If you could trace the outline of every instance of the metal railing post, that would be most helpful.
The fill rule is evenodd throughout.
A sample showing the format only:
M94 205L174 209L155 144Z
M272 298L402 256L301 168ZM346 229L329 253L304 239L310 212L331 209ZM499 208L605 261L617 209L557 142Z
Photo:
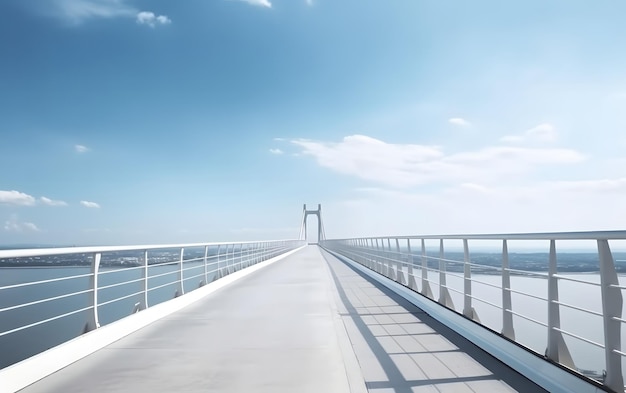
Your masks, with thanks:
M232 244L231 257L230 263L229 266L229 273L235 272L236 271L235 260L235 252L236 244ZM232 267L232 272L231 270Z
M200 284L202 285L200 286L205 285L208 283L208 265L207 267L208 259L207 261L208 256L208 252L209 246L205 246L204 257L203 261L204 263L204 281Z
M619 287L619 282L608 240L600 239L597 242L599 257L600 268L601 288L603 323L604 333L604 347L606 367L606 374L604 380L604 384L615 391L622 391L624 384L622 372L622 355L617 351L622 351L621 346L621 323L623 300L622 291Z
M243 259L243 244L239 244L239 249L237 253L237 261L235 265L236 272L242 269Z
M433 299L433 294L428 281L428 262L426 254L425 240L421 238L421 245L422 279L422 294L428 298Z
M241 247L241 253L240 270L245 269L243 268L247 267L248 259L248 247L246 243L245 248L244 250L244 244L242 244Z
M397 264L396 281L402 285L406 285L406 280L404 276L403 265L401 260L402 256L400 249L399 240L398 238L395 239L396 245L396 250L397 254L396 256L397 260Z
M381 264L379 260L380 249L379 245L378 238L375 239L376 243L376 251L375 255L376 259L376 271L381 274L383 274L383 269Z
M387 276L392 280L396 281L396 273L394 269L392 260L394 259L393 257L393 253L391 247L391 243L390 238L387 238L387 244L386 259L385 259L387 263Z
M234 244L229 244L227 245L226 254L226 273L227 275L231 273L231 265L232 261L234 258ZM232 247L232 252L231 249L231 245Z
M367 256L367 242L365 238L361 238L360 241L360 251L362 255L361 260L361 264L367 267L369 267L369 262Z
M383 275L387 276L387 267L385 259L385 248L384 241L381 237L380 242L380 250L379 257L381 265L381 271Z
M415 279L413 267L413 257L411 248L410 239L407 238L408 260L407 259L408 267L408 287L416 291L418 290L417 285Z
M184 274L183 269L184 247L181 247L180 252L180 257L178 265L178 288L175 294L175 297L183 296L184 292L184 282L183 284Z
M222 273L220 265L221 245L218 245L216 256L217 262L216 261L216 266L214 280L218 279L222 277Z
M368 252L367 260L367 264L369 268L375 271L376 270L376 266L373 259L371 255L372 255L374 247L373 244L373 239L369 238L366 243L367 243L367 254Z
M148 281L149 279L148 250L144 250L144 256L142 273L143 287L143 297L142 301L140 305L140 310L144 310L148 308L148 301L149 283Z
M471 319L479 322L479 319L477 315L475 310L472 305L472 287L470 257L468 243L468 239L463 239L464 257L464 301L463 314L467 317Z
M513 322L512 305L512 294L510 290L510 277L509 264L508 245L507 240L503 240L502 251L502 286L501 290L502 302L502 335L512 340L515 340L515 334Z
M546 356L549 359L566 366L575 369L574 363L567 347L560 329L560 310L558 290L558 278L554 276L557 274L557 260L555 244L555 240L550 240L549 266L548 283L548 332Z
M390 238L387 238L387 247L385 255L385 259L387 267L387 277L391 279L392 280L396 281L396 273L393 266L393 257ZM384 240L383 243L384 245Z
M98 277L99 267L101 259L101 252L96 252L93 256L93 260L91 265L90 286L91 291L90 294L90 301L91 311L84 329L84 333L94 330L100 327L99 319L98 306Z
M452 309L455 309L447 287L446 278L446 267L444 249L444 240L440 239L439 267L439 298L438 302L443 305Z
M242 252L243 257L242 265L241 265L244 269L249 266L248 265L250 258L250 250L248 246L250 245L246 244L245 247L246 247L244 252ZM244 247L243 243L240 247ZM289 248L289 245L287 245L287 248Z

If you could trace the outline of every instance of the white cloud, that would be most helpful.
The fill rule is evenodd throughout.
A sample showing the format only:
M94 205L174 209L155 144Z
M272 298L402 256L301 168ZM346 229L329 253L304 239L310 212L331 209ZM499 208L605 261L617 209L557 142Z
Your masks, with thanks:
M306 4L310 6L314 5L313 4L313 0L306 0Z
M622 201L626 185L625 178L564 182L542 182L504 186L484 186L480 184L458 184L442 190L405 191L372 187L359 189L342 201L334 201L324 205L324 222L328 236L337 237L372 236L393 234L404 235L471 233L547 232L623 229L623 219L626 215L626 205Z
M239 0L245 2L252 5L264 7L271 8L272 6L271 2L268 0Z
M276 155L282 155L284 153L281 149L275 148L271 148L273 149L269 149L269 152Z
M626 191L626 178L609 179L584 180L574 181L560 181L547 183L548 187L559 190L570 192L622 192Z
M39 231L39 229L36 225L36 224L28 222L24 222L23 221L22 226L25 230L32 231Z
M275 141L282 142L286 140L285 138L277 137L272 139Z
M80 23L86 20L96 18L105 18L128 17L135 15L137 11L124 0L52 0L52 5L54 9L54 13L58 16L76 23Z
M497 146L486 147L478 150L447 154L440 147L411 144L393 144L362 135L346 136L340 143L322 142L300 139L291 142L302 148L302 154L314 157L320 166L328 168L339 173L358 177L362 179L395 187L408 187L430 183L470 183L479 179L486 183L510 178L530 171L536 167L558 164L571 164L583 161L585 157L577 151L568 149L527 148L523 147Z
M525 135L530 138L538 140L543 141L551 142L557 140L557 134L556 130L554 126L548 123L544 123L530 129L525 132Z
M15 190L7 191L0 190L0 204L5 204L23 206L30 206L34 205L36 201L34 197L32 196Z
M557 140L558 135L555 127L551 124L547 123L543 123L526 131L520 135L508 135L501 138L500 141L506 143L516 143L531 142L535 141L540 142L553 142Z
M9 220L5 221L4 226L4 230L10 232L36 232L40 231L38 227L33 223L29 222L20 222L17 216L13 215Z
M461 188L463 189L481 193L486 194L492 191L491 190L491 189L482 185L474 183L467 182L460 185Z
M130 4L131 0L51 0L50 4L52 15L68 21L75 24L81 24L92 19L134 18L136 18L137 23L144 24L154 27L157 25L166 25L171 23L171 19L164 15L156 15L152 12L148 11L141 12L135 7Z
M514 144L518 143L522 143L524 140L525 139L521 136L517 135L508 135L501 138L500 139L501 142Z
M85 201L80 201L80 204L85 207L90 208L100 208L100 206L99 204L95 202Z
M470 122L462 118L451 118L447 121L451 124L462 127L468 127L472 124Z
M53 200L49 198L42 196L41 198L40 196L40 201L44 204L50 206L67 206L67 203L63 201L59 200Z
M171 24L171 20L167 16L161 15L157 15L152 12L147 11L143 11L136 14L136 23L146 25L154 28L155 26L160 25L166 25Z
M78 144L74 146L76 152L79 153L85 153L91 150L86 146Z

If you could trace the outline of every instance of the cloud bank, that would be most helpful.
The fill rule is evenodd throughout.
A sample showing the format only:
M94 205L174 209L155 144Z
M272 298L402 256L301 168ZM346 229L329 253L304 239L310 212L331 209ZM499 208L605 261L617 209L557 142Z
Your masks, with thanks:
M415 144L393 144L363 135L346 136L341 142L325 142L300 139L291 142L302 149L302 154L315 158L319 165L339 173L358 177L365 180L398 188L403 188L433 183L443 184L472 182L479 178L486 182L491 182L526 173L540 166L572 164L585 160L585 156L576 150L561 148L537 148L502 146L491 146L469 151L447 154L441 147Z

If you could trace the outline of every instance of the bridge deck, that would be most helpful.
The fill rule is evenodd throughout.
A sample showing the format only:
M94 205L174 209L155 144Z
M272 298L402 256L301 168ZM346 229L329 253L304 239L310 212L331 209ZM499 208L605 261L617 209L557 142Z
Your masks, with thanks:
M167 392L366 392L425 392L542 391L539 387L510 369L401 298L366 278L315 246L310 246L224 288L194 304L150 325L26 388L22 392L121 392L136 391Z

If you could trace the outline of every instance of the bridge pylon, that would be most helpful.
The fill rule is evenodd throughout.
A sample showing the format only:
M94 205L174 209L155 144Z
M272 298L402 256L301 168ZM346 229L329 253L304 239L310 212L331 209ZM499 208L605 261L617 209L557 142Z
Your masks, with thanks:
M307 210L307 206L305 203L303 206L303 213L302 217L301 228L299 238L301 240L306 240L308 231L307 228L307 217L310 215L316 215L318 219L318 242L324 241L325 237L325 233L322 218L322 213L321 204L318 204L317 210Z

